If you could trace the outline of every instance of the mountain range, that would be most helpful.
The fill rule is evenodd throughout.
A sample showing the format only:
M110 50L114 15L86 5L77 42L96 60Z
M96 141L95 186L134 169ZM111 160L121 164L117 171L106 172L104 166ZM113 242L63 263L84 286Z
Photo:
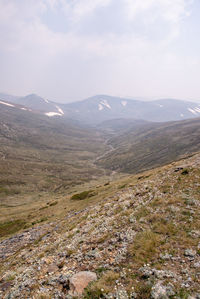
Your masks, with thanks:
M194 102L171 99L163 99L152 101L142 101L117 97L113 97L105 95L99 95L77 102L66 104L60 104L41 97L37 95L33 94L23 97L16 97L0 93L0 105L12 105L17 107L22 110L27 110L37 113L43 114L49 117L61 117L64 119L73 119L80 122L91 125L97 125L104 121L115 119L134 119L158 122L182 120L190 118L194 118L200 116L200 105Z

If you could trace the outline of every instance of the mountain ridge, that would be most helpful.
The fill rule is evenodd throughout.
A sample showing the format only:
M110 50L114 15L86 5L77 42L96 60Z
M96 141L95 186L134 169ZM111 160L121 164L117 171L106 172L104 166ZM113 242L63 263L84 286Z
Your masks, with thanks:
M64 104L54 102L43 98L35 94L33 94L23 97L16 97L0 94L0 101L7 101L10 103L18 104L39 113L47 115L49 117L56 117L69 118L91 125L96 125L108 120L121 118L130 119L139 119L147 121L159 122L180 120L197 117L200 115L200 104L187 101L172 99L162 99L146 102L132 99L132 100L124 98L105 95L98 95L76 102Z

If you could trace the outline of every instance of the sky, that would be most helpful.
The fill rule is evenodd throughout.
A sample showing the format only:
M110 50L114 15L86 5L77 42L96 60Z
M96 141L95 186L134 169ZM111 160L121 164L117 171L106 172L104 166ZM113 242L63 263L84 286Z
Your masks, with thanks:
M174 98L200 101L200 0L0 0L0 92L23 96L31 93L35 93L46 98L60 102L70 102L80 100L98 94L105 94L124 97L157 98Z

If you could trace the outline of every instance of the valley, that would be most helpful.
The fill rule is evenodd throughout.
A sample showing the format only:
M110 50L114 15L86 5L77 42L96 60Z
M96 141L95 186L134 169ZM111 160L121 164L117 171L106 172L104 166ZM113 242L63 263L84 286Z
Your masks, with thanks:
M157 117L151 118L149 113L144 119L131 117L128 113L124 119L116 110L112 115L108 113L114 105L114 99L107 96L103 98L96 97L83 101L81 117L74 117L74 113L71 109L78 104L56 104L34 95L23 98L4 97L0 104L0 272L0 298L79 298L159 299L159 292L169 298L198 299L200 278L199 273L200 253L199 234L200 176L200 119L196 110L194 117L183 120L177 119L177 112L169 119L170 112L165 114L169 121L159 122ZM96 281L91 282L79 295L72 285L73 275L90 271ZM102 107L89 117L85 111L92 106ZM122 99L116 98L116 107L128 105L121 104ZM189 105L181 102L177 107L184 109ZM157 112L150 109L152 103L147 103L150 115ZM145 107L142 115L138 107L138 118L146 113ZM106 112L103 117L98 114L102 111ZM164 101L165 105L173 104L169 101ZM140 105L133 100L132 106ZM178 105L175 101L174 112Z

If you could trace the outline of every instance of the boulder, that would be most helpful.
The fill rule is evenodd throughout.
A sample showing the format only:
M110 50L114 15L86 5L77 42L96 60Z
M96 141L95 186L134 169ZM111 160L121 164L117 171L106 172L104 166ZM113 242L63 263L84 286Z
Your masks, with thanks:
M188 257L193 257L191 258L195 257L195 256L197 252L194 250L190 249L186 249L184 253L184 255Z
M172 296L175 295L173 288L174 287L170 284L169 284L166 286L165 287L162 283L162 281L158 281L154 286L152 289L151 293L151 297L154 299L169 299L171 295Z
M69 287L70 289L69 294L73 296L78 296L82 295L82 294L84 290L88 285L91 282L97 280L97 278L96 273L88 271L82 271L73 275L69 280Z

